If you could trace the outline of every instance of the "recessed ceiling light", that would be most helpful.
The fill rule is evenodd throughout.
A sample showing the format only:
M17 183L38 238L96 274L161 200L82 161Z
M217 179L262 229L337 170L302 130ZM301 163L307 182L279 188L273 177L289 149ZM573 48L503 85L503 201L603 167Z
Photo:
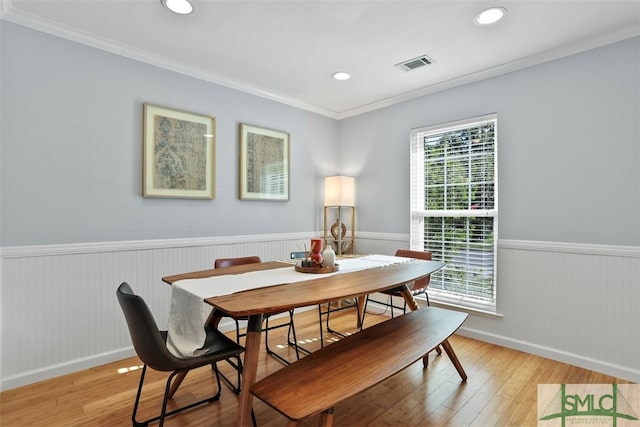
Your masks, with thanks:
M340 71L342 72L337 72L333 74L333 78L337 80L347 80L351 78L351 76L348 72L344 72Z
M171 11L178 14L187 14L191 13L194 9L193 4L188 0L161 0L162 4Z
M487 25L492 24L498 21L503 18L506 13L506 9L502 7L492 7L481 12L474 18L474 22L480 25Z

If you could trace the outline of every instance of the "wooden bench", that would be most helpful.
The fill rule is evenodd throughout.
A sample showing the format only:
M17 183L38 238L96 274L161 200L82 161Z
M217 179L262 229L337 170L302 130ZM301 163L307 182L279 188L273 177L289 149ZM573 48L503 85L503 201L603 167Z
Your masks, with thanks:
M433 307L426 307L377 324L319 350L255 383L250 389L251 393L288 418L290 426L298 426L302 419L322 412L320 426L331 426L333 421L333 406L387 379L422 358L439 345L443 347L463 380L467 378L463 369L447 339L460 327L468 315L464 313Z

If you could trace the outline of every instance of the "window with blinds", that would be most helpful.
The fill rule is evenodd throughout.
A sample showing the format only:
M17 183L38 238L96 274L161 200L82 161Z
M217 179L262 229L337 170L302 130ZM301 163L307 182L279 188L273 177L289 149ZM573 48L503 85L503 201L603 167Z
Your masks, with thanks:
M430 296L433 300L491 312L496 312L496 283L497 201L497 116L493 114L462 121L411 130L411 249L430 251L434 260L440 260L446 263L446 268L431 276L430 287Z

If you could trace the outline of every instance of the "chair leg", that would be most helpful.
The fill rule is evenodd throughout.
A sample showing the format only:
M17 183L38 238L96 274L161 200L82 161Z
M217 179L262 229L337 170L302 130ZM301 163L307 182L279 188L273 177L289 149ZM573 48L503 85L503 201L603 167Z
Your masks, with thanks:
M362 313L362 317L360 321L360 325L361 325L360 329L362 330L364 327L364 323L369 301L369 296L368 294L365 298L364 307ZM374 300L375 303L381 304L387 306L389 305L378 301ZM386 310L385 308L385 312L381 313L383 314L387 311Z
M292 341L296 354L296 360L300 360L300 353L299 353L301 349L298 345L297 335L296 334L294 322L294 310L289 310L289 316L290 320L287 335L287 341L290 346ZM293 337L293 341L289 340L291 335Z
M218 370L216 368L215 370L217 389L214 395L177 409L167 412L167 405L170 398L169 394L172 387L172 380L180 378L184 378L184 374L189 371L175 371L171 373L167 379L163 399L161 412L159 416L153 417L143 421L137 421L136 417L147 367L145 364L142 371L132 414L132 424L136 427L148 426L151 422L159 421L159 427L162 427L164 423L164 419L179 412L187 410L199 405L216 401L220 398L221 390L221 384Z
M331 307L331 303L327 303L326 320L326 330L329 332L342 338L346 338L346 335L338 331L334 330L330 327L330 313L332 312ZM358 300L356 297L355 302L356 312L358 319L357 318L358 327L362 330L362 322L359 318L359 313L360 313ZM347 306L345 307L341 307L334 310L335 311L342 310L353 306ZM321 316L323 315L320 312L320 322L322 322Z
M388 296L389 300L389 304L388 302L390 308L391 314L391 318L393 319L395 315L395 308L393 302L393 296L391 295Z
M137 392L135 401L132 413L132 418L131 418L133 426L145 426L149 423L141 423L136 420L136 416L139 403L142 389L146 372L147 367L146 364L143 367L140 378L139 385Z
M323 335L324 331L322 325L322 304L318 304L319 327L321 348L324 348L324 339Z
M167 379L167 383L165 388L165 392L163 397L163 401L162 405L161 412L159 419L159 427L163 427L164 421L166 414L166 409L169 397L170 385L173 374Z
M297 336L296 332L293 318L294 312L292 309L289 313L290 313L290 321L288 329L287 336L288 345L293 346L296 352L296 360L300 360L300 352L307 354L311 354L311 351L306 349L298 343Z
M289 365L290 362L272 350L269 346L268 338L269 326L269 316L265 316L265 326L264 330L265 340L265 348L267 353L285 365ZM296 354L296 360L299 360L299 348L297 344L297 337L295 331L295 327L293 321L293 310L289 310L289 317L290 319L288 325L286 324L276 326L273 328L288 326L289 330L288 332L287 339L288 344L292 344L292 342L289 338L289 334L292 333L294 339L293 344L295 348Z
M240 344L240 332L239 321L236 319L234 319L235 323L236 331L236 343L239 344Z
M242 365L240 356L236 356L237 361L235 363L228 359L225 361L230 365L236 370L237 374L237 385L234 385L232 381L228 377L222 373L218 371L222 379L236 395L239 395L241 390L241 381ZM239 321L236 319L232 319L235 321L236 335L236 343L240 345L240 332ZM217 366L215 363L211 365L212 370L217 370Z
M240 356L235 356L236 361L232 362L229 358L225 360L229 365L233 367L236 372L237 376L237 386L224 374L218 370L216 364L212 364L211 366L213 370L216 370L223 381L233 392L234 394L239 395L241 390L242 361Z
M328 303L327 307L326 318L326 330L331 333L340 336L341 338L345 338L346 336L338 331L334 330L330 327L330 319L331 307L331 303Z
M344 338L348 337L346 335L340 332L333 329L329 326L329 317L331 314L331 303L327 310L327 331ZM356 314L356 318L358 318L356 322L361 330L362 328L362 322L360 318L359 320L360 314L360 303L357 298L355 298ZM345 307L341 307L336 310L341 310L344 308L348 308L353 306L349 306Z

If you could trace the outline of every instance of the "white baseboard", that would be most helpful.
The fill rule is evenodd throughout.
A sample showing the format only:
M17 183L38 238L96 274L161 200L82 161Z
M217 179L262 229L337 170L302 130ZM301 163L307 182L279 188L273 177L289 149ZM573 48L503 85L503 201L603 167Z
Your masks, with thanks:
M101 365L129 358L136 355L133 346L121 349L91 356L86 358L73 360L64 363L22 373L12 376L4 378L0 381L0 391L8 390L14 388L46 380Z
M463 327L458 330L457 334L470 338L546 358L608 375L637 383L640 382L640 371L575 354L507 337L497 335L470 328Z

